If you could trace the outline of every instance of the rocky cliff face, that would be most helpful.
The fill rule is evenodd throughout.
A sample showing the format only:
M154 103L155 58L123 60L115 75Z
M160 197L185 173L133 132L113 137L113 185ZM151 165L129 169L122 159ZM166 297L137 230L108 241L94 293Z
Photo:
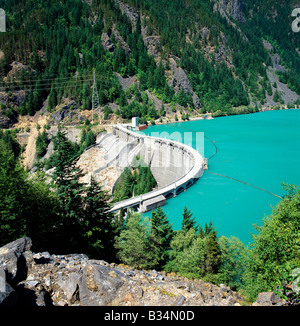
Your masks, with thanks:
M215 10L219 11L221 15L226 17L226 13L228 15L237 21L242 23L245 22L245 18L243 17L242 10L242 1L240 0L211 0L215 2L214 9Z
M7 93L1 91L0 94L0 128L5 128L5 129L9 128L15 123L18 121L17 114L13 109L23 104L25 97L25 92L23 91L18 91ZM6 112L6 114L3 113Z
M47 252L39 253L34 253L30 250L32 243L30 238L21 238L0 248L0 306L238 306L246 304L245 299L239 294L222 284L218 286L207 283L200 280L191 280L162 272L137 270L128 266L111 264L101 260L91 260L85 254L52 255ZM253 305L284 305L282 301L272 293L264 293L259 296L257 302Z

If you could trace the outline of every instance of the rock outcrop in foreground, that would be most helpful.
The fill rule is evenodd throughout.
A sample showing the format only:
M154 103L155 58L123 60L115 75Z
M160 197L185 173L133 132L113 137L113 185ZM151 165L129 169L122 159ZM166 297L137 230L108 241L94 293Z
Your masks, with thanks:
M144 306L238 306L246 304L245 299L225 285L218 286L206 283L200 280L189 280L185 278L155 271L146 272L122 265L110 264L101 260L91 260L85 254L51 255L47 252L39 253L34 253L30 250L32 243L31 239L25 237L10 243L0 248L0 306ZM260 300L253 305L284 305L282 301L272 293L264 293L259 296Z

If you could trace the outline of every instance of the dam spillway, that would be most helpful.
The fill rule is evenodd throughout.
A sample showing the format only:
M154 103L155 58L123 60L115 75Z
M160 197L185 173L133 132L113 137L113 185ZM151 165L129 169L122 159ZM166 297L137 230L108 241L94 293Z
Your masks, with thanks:
M171 198L186 190L189 187L203 175L204 167L204 159L200 153L188 145L171 140L139 134L132 131L123 126L114 126L112 133L105 134L98 140L98 146L104 146L107 152L105 157L107 164L93 173L96 173L109 166L115 166L123 169L132 165L136 156L141 157L143 162L150 167L152 173L157 181L158 188L148 193L125 200L117 203L111 208L111 212L115 212L121 209L133 208L139 211L146 211L148 206L142 205L146 202L152 201L163 196L167 199Z

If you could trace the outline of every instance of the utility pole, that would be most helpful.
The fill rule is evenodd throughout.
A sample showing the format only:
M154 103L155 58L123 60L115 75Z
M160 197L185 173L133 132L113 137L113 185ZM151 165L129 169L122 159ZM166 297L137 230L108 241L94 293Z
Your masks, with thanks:
M94 121L94 111L98 109L99 105L99 98L96 84L95 69L93 72L93 87L92 104L92 124ZM100 119L100 111L99 113L99 121Z

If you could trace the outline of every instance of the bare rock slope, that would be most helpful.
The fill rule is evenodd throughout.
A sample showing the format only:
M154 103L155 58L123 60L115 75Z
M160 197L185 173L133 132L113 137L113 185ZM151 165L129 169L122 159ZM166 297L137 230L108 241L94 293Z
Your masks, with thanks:
M32 243L31 238L25 237L8 244L0 248L0 306L144 306L238 306L246 304L245 299L225 285L218 286L198 280L192 280L163 272L138 270L124 265L118 265L100 260L93 260L82 254L55 255L47 252L34 253L30 250ZM272 293L262 293L254 305L283 305L282 301Z

